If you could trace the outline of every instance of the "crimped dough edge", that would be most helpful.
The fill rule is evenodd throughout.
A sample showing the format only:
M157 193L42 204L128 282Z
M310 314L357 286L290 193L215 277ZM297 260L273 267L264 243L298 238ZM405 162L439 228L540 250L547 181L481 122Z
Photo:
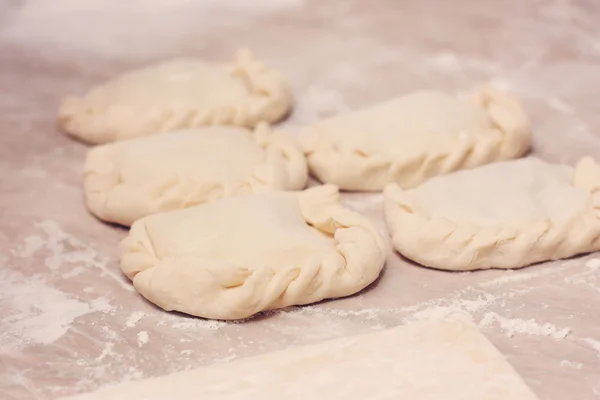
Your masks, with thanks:
M394 248L402 255L424 266L439 269L454 270L503 269L521 268L539 262L566 258L576 255L600 250L600 169L591 157L583 157L574 168L572 184L591 193L587 209L574 218L561 225L555 225L550 220L528 221L519 227L498 225L483 227L439 217L434 218L417 212L413 200L396 184L388 184L384 191L384 205L385 219L392 238Z
M324 299L348 296L358 292L373 282L378 276L385 262L385 246L382 238L366 217L344 208L340 203L338 188L332 185L324 185L297 192L289 192L297 197L300 210L307 224L334 238L335 246L319 260L300 266L287 266L276 271L267 267L253 270L215 259L202 259L191 256L160 258L156 254L146 226L146 217L133 223L129 236L121 242L121 269L129 277L140 294L167 311L174 310L205 318L230 320L247 318L259 312L295 305L314 303ZM179 262L193 262L196 267L193 273L178 275L181 271L177 268ZM164 286L166 275L172 280L170 285Z
M463 169L471 168L495 161L517 158L527 153L531 145L531 125L528 117L518 100L487 85L473 92L469 100L485 109L495 129L501 133L502 140L498 141L488 136L469 142L460 143L448 153L423 152L410 158L397 159L388 155L373 153L369 154L360 149L344 150L308 127L300 134L300 142L307 157L310 172L322 182L334 184L345 190L368 191L380 191L389 183L394 182L405 188L415 187L432 177Z
M306 160L295 140L285 132L272 130L266 123L260 123L252 132L258 146L264 150L266 156L263 163L256 166L247 179L235 183L212 182L199 183L176 175L165 181L150 180L144 185L132 184L122 180L119 166L112 155L112 149L119 143L102 145L89 149L84 169L84 190L87 206L91 213L102 220L128 226L141 217L158 212L185 208L223 198L249 193L258 193L271 190L300 190L306 186L308 178Z
M67 134L80 140L92 144L99 144L139 137L161 132L215 125L231 125L252 128L262 121L272 123L279 121L289 112L292 106L292 94L289 82L282 73L269 67L254 57L249 49L241 49L236 54L235 61L231 67L225 63L224 68L230 68L230 76L234 78L241 78L247 87L248 97L243 103L205 108L190 108L158 107L151 109L135 109L128 106L124 107L118 103L118 99L109 107L98 107L89 97L91 92L104 90L113 80L108 81L91 89L88 93L81 96L67 96L61 102L58 113L58 123Z

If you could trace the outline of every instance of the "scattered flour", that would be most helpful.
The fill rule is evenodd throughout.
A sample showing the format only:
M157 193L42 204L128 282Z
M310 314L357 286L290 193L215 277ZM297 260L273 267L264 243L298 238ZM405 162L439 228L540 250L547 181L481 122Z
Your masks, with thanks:
M72 269L72 270L68 272L63 274L62 277L65 279L69 279L75 277L79 275L85 271L85 268L81 267L76 267Z
M41 344L51 344L64 335L76 319L87 314L99 312L104 313L112 313L115 309L105 297L99 297L87 302L63 292L54 286L41 274L26 275L20 271L15 271L4 267L0 271L0 349L12 349L34 343ZM50 273L49 277L55 277L60 270L68 270L60 277L67 279L81 274L86 270L81 266L97 263L95 251L64 232L56 221L46 220L35 225L41 233L26 237L22 246L17 247L12 253L15 257L22 259L22 263L17 265L27 266L32 263L32 256L42 256L44 260L41 268L47 267Z
M456 313L471 315L476 312L483 309L493 303L498 301L499 297L488 293L485 293L472 300L462 299L457 299L453 301L446 306L439 305L435 305L416 312L412 314L411 319L416 320L444 319Z
M128 318L125 324L127 328L132 328L136 326L146 314L144 312L136 311L138 312L133 312Z
M35 234L30 236L25 239L25 244L17 251L17 255L23 258L28 258L36 254L41 254L45 256L44 264L50 271L54 272L64 268L68 270L61 276L64 278L72 277L84 273L86 268L82 269L82 265L96 268L100 270L101 276L108 276L119 285L120 288L130 292L135 291L132 287L120 273L110 269L107 267L108 259L99 257L96 251L86 243L64 231L60 225L56 221L50 220L45 220L35 225L44 234L40 235Z
M508 270L503 273L504 276L479 284L479 287L490 287L499 286L508 283L512 283L526 281L537 278L557 272L555 270L556 266L551 268L539 269L539 268L531 272L527 272L520 270Z
M171 328L183 330L200 329L213 330L217 330L227 325L227 323L222 321L212 320L197 319L193 319L189 321L172 323Z
M109 303L108 299L107 299L103 297L99 297L91 301L90 303L92 310L104 313L109 313L113 312L116 308Z
M571 360L564 360L560 361L560 366L574 369L578 370L582 369L583 365L582 363L570 361Z
M598 270L600 267L600 259L596 258L595 258L587 261L585 265L588 268L592 270Z
M563 339L569 335L571 331L571 329L567 327L560 329L549 323L541 324L533 319L528 320L516 318L511 319L503 317L493 312L487 312L484 316L479 325L482 326L489 326L495 322L499 322L498 323L508 337L513 337L516 333L523 334L544 336L548 336L556 340Z
M75 264L88 263L94 259L96 255L95 251L87 246L81 245L73 238L64 232L57 222L50 220L45 220L35 225L44 233L44 237L37 235L32 235L25 239L25 245L21 253L21 257L29 257L41 251L47 253L44 263L46 267L53 271L57 270L66 264ZM71 269L67 274L73 272Z
M141 331L137 334L137 338L138 346L140 347L146 344L149 340L149 336L147 331Z
M300 312L304 312L312 314L322 314L335 315L343 318L352 317L362 317L366 320L372 320L377 319L379 315L382 310L376 309L349 310L343 310L311 306L307 306L302 308L298 307L293 311Z
M595 350L599 353L599 357L600 355L600 341L590 338L589 338L582 339L582 343L583 342L588 345L589 345Z
M18 347L32 342L36 343L47 344L54 342L66 333L75 319L82 316L95 311L89 304L73 298L55 288L48 286L42 278L38 276L27 277L18 272L0 271L0 349L8 349Z
M102 362L101 361L108 357L112 357L116 354L113 351L114 345L115 344L111 342L107 342L104 347L100 355L94 359L98 362Z

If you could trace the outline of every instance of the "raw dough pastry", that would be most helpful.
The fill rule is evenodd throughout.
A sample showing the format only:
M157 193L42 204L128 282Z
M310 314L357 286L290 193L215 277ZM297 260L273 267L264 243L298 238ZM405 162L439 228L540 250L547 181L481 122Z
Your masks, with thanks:
M175 310L202 317L220 319L238 319L248 317L261 311L294 305L312 303L324 299L351 295L361 290L376 279L385 261L386 251L383 239L366 218L341 206L337 187L328 185L308 189L302 192L274 192L234 197L183 210L157 214L136 221L122 244L121 268L144 297L166 310Z
M246 400L250 399L273 400L340 399L351 400L388 400L392 399L413 400L536 400L537 398L496 348L481 334L473 323L459 315L444 321L426 321L359 336L341 338L313 345L293 348L226 363L222 363L152 379L104 388L94 393L77 396L70 400L128 400L133 399L156 400L172 399L185 400Z
M577 254L600 250L600 170L591 158L583 158L575 168L550 164L535 158L501 162L432 179L415 189L403 190L394 183L386 187L384 193L384 206L387 224L392 236L394 247L407 258L429 267L452 270L467 270L497 268L516 268L543 261L570 257Z
M268 67L254 58L248 50L239 51L233 65L211 63L198 59L176 59L127 73L94 88L82 97L66 97L60 106L58 120L68 134L90 143L103 143L168 131L211 125L231 125L254 127L259 121L272 122L280 120L290 110L292 102L290 85L282 74Z
M162 211L185 208L225 197L274 189L287 190L298 190L305 187L308 177L305 157L297 144L283 132L272 132L266 124L261 124L253 132L244 128L232 127L211 127L164 133L95 147L90 150L86 161L84 186L88 209L102 220L127 225L144 216Z
M522 107L513 97L490 88L484 88L475 93L471 99L455 97L438 91L420 91L362 110L334 117L317 123L301 132L301 143L307 156L310 172L323 182L336 184L342 189L368 191L380 190L388 183L394 182L405 188L414 187L431 177L500 160L518 157L529 150L531 138L530 122Z

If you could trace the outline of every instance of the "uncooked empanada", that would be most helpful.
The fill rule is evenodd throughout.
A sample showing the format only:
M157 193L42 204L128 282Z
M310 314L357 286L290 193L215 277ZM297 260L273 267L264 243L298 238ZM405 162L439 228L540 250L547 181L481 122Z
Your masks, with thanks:
M225 197L274 189L287 190L298 190L305 187L308 176L305 157L296 142L283 132L274 132L265 124L261 124L253 132L244 128L217 126L165 133L98 146L89 150L85 166L84 190L89 210L101 219L125 225L129 225L138 218L158 212L185 208Z
M377 278L384 263L386 254L384 242L374 226L365 217L342 207L336 186L327 185L308 189L302 192L275 192L238 196L182 210L152 215L136 221L121 246L121 267L139 293L165 310L175 310L202 317L220 319L238 319L248 317L261 311L295 305L312 303L324 299L351 295L363 289Z
M317 123L303 130L300 136L311 173L323 182L338 185L341 189L370 191L380 190L388 183L396 183L405 188L414 187L431 177L496 161L518 157L529 150L531 138L531 132L529 119L520 104L508 95L490 88L485 88L476 92L472 98L459 98L437 91L420 91L362 110L334 117Z
M386 221L392 236L394 246L402 255L423 265L435 268L453 270L467 270L497 268L516 268L543 261L570 257L577 254L600 250L600 170L591 158L583 158L575 168L550 164L535 158L528 158L495 163L474 169L434 178L414 189L404 190L395 184L388 185L384 192Z
M235 63L229 64L211 63L199 59L183 58L164 62L127 73L96 87L81 97L72 96L65 98L60 106L58 120L68 134L90 143L103 143L168 131L211 125L229 125L253 127L259 122L276 122L290 111L292 101L290 85L283 75L255 59L248 50L238 52Z

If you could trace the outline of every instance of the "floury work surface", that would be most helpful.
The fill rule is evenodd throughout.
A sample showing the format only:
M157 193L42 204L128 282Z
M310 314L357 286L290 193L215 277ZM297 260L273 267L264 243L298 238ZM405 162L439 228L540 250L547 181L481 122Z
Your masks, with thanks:
M284 125L302 124L422 88L461 91L488 80L521 96L534 123L534 153L546 160L573 164L584 154L600 159L600 72L600 9L594 1L422 1L418 2L281 0L244 1L89 1L83 6L77 0L0 2L0 171L0 391L3 399L49 399L89 391L110 384L145 378L306 344L394 327L412 321L443 317L458 311L469 313L482 332L502 352L540 399L600 399L600 256L594 254L513 271L444 272L422 268L391 254L380 280L358 296L264 314L247 321L231 323L204 320L159 310L138 296L118 268L117 245L127 231L98 222L83 208L81 179L86 146L68 139L56 129L55 116L60 96L80 91L125 69L181 54L226 61L242 45L251 48L257 56L285 72L293 83L296 102L294 112ZM381 194L344 194L344 203L372 218L383 231Z

